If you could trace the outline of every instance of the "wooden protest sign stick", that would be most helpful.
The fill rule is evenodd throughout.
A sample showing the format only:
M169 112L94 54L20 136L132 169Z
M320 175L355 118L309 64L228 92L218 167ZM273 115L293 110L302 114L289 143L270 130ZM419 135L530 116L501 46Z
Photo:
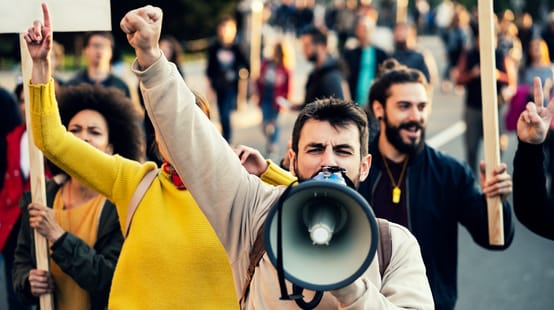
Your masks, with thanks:
M487 178L492 177L493 171L500 163L499 146L498 113L498 103L496 82L495 37L495 32L493 14L493 0L479 0L478 5L478 19L479 33L480 55L480 64L482 95L483 140L486 166L486 174ZM492 245L504 245L503 221L502 204L499 196L495 198L487 198L488 218L489 242Z
M35 146L32 134L27 134L28 140L30 167L30 174L29 174L31 189L32 201L46 206L45 178L44 173L44 162L42 152ZM32 61L28 51L26 42L24 38L24 34L20 34L19 40L20 44L21 62L25 99L25 117L27 129L31 130L30 113L30 105L29 101L30 97L28 83L31 77ZM38 231L33 230L36 264L38 269L50 271L48 245L46 238L41 235ZM41 294L39 298L40 304L40 309L53 309L53 294Z

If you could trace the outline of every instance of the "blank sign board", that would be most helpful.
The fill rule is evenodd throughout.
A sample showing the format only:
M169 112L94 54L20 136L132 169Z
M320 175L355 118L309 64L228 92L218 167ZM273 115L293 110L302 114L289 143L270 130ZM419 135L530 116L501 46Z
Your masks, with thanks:
M43 20L42 16L41 3L47 3L51 17L53 31L64 32L90 31L93 30L111 30L111 23L110 2L107 0L28 0L10 1L2 0L0 3L0 33L18 33L25 32L32 24L34 20Z

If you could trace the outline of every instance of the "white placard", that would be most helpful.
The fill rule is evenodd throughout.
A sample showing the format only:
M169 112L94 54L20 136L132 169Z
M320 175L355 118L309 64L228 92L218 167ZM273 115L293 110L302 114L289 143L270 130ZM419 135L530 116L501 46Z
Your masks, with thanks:
M64 32L92 31L93 30L111 30L111 19L110 2L107 0L16 0L14 1L0 0L0 33L18 33L25 32L32 24L34 20L42 20L42 16L41 3L47 3L51 17L53 31Z

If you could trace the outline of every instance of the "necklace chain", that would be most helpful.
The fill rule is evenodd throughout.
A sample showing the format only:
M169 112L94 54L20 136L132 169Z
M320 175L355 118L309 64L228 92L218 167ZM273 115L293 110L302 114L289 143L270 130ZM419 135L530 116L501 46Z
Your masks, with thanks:
M400 201L401 192L400 185L401 185L405 175L406 171L407 171L408 157L405 158L400 175L398 181L395 181L393 177L390 169L388 164L388 160L382 153L381 155L383 159L383 162L385 169L393 187L392 194L392 202L397 205Z

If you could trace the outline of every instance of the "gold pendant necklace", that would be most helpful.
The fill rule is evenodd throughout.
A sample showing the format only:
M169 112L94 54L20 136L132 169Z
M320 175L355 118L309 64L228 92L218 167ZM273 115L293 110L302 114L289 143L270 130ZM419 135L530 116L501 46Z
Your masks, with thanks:
M403 166L398 181L395 181L388 165L388 161L386 157L381 154L382 158L383 158L383 162L385 169L393 187L392 192L392 201L394 204L398 204L400 202L401 192L400 186L402 182L405 175L405 173L407 169L408 157L404 160Z

